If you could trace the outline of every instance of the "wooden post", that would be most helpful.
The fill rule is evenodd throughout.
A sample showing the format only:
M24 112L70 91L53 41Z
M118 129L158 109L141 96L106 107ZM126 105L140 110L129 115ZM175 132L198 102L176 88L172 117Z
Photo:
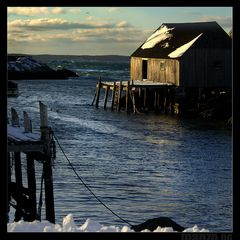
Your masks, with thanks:
M144 112L146 110L147 106L147 88L145 88L144 91L144 104L143 102Z
M135 93L133 90L132 95L133 108L133 112L136 113L136 109L135 100Z
M125 107L127 113L129 110L129 81L127 81L126 86L126 109Z
M175 110L175 88L171 88L171 113L174 114Z
M157 104L159 110L160 102L160 93L158 88L157 95Z
M18 114L17 113L15 109L13 108L11 108L11 112L12 120L11 118L12 122L12 126L16 127L20 127Z
M15 167L15 174L16 184L20 189L23 185L22 176L21 161L21 154L20 152L16 152L14 153Z
M36 185L35 170L34 161L33 157L29 154L27 154L27 177L29 193L29 213L30 211L29 221L31 221L36 220L37 216L36 196Z
M52 169L50 151L50 139L49 132L50 130L48 126L48 121L47 106L43 104L40 101L40 113L41 133L41 140L45 142L46 144L45 154L45 158L43 164L44 178L45 192L45 196L46 216L46 220L47 220L52 223L55 223L55 216L54 203L53 184Z
M167 111L167 89L168 88L164 87L164 102L163 107L165 114Z
M104 100L104 104L103 108L106 109L107 101L108 96L109 86L107 86L105 90Z
M96 94L96 102L95 105L97 109L99 105L99 101L101 86L102 86L101 81L101 77L97 85Z
M121 99L122 85L122 81L120 81L119 83L119 87L118 91L119 89L118 94L118 98L117 107L117 111L120 111L121 103Z
M32 132L32 123L28 116L27 112L23 111L24 119L24 129L26 133Z
M157 93L155 89L154 91L154 107L155 111L157 107Z
M115 110L114 109L115 96L115 92L116 86L115 82L113 82L112 92L111 105L111 111Z

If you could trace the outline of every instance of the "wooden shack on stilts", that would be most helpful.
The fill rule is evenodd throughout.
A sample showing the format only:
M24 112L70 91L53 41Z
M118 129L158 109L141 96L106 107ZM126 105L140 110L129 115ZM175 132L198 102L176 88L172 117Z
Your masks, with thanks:
M55 224L54 196L53 191L52 160L56 155L56 151L53 136L53 132L48 124L47 106L40 102L40 132L32 132L32 123L26 112L23 113L24 119L24 128L20 127L18 114L15 109L11 108L11 124L8 124L7 131L8 129L8 197L9 209L11 207L15 208L15 221L22 219L26 221L41 220L41 214L42 196L43 184L45 190L44 194L45 198L46 220ZM42 163L42 178L40 183L39 204L37 204L37 185L36 176L35 161ZM25 161L26 171L26 176L23 175L22 168L23 170L23 161ZM26 177L27 186L24 186L23 181L23 177ZM11 169L13 165L15 169ZM12 175L13 172L15 176Z
M129 109L129 102L134 113L139 110L144 111L152 110L175 113L180 113L185 103L187 103L198 110L202 105L206 104L207 99L216 98L221 94L231 94L232 80L232 38L215 22L197 22L195 23L169 23L163 24L138 48L133 53L130 57L130 81L104 82L100 80L96 88L96 107L99 107L99 98L101 89L105 89L105 95L103 105L106 110L108 90L112 90L111 110L120 110L121 106L125 106L127 112ZM122 95L122 91L125 92L126 100L121 102Z

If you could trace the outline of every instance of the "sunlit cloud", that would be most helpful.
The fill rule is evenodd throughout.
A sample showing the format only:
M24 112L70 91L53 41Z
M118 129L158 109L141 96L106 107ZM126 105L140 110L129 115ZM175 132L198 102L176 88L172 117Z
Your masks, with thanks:
M95 21L87 22L78 22L70 21L58 18L52 19L46 18L42 18L40 19L20 20L16 20L9 22L8 26L9 30L14 29L21 28L25 30L38 31L53 30L66 30L78 28L88 29L95 28L110 28L115 27L115 25L111 23L105 22L93 22Z
M41 14L45 15L50 13L49 12L49 11L47 7L8 7L8 14L22 15L25 16L33 16Z
M65 11L63 8L59 7L55 7L50 11L54 14L62 14L66 13L66 9Z

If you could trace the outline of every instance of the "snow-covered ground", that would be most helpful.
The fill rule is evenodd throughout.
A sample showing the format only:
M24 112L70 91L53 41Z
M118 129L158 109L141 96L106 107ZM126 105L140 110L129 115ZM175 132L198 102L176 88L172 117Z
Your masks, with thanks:
M95 221L88 218L82 226L76 226L74 219L72 214L68 214L67 216L63 218L63 220L62 224L51 224L51 223L47 221L43 221L23 222L25 221L21 220L18 222L8 223L7 227L7 231L10 232L135 232L128 226L119 227L117 226L105 226ZM200 229L197 225L193 226L193 227L185 229L184 232L210 232L206 229ZM174 232L174 230L170 227L159 227L154 230L154 232ZM141 232L151 232L148 230L144 230Z

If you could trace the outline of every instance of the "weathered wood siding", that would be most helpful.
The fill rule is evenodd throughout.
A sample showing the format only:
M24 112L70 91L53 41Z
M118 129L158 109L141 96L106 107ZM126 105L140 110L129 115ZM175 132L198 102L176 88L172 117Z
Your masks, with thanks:
M178 86L179 84L179 64L178 60L166 59L149 59L148 62L148 80L155 82L170 83L172 83Z
M178 87L179 83L179 61L174 59L150 59L150 58L146 60L148 61L147 70L147 78L149 81L167 83L172 83L177 85ZM145 59L135 57L131 57L131 80L142 80L142 61L147 59Z
M131 57L130 75L131 80L142 80L142 58Z
M227 49L211 48L193 48L188 51L184 54L180 60L180 85L186 87L231 87L232 79L232 72L231 51Z

